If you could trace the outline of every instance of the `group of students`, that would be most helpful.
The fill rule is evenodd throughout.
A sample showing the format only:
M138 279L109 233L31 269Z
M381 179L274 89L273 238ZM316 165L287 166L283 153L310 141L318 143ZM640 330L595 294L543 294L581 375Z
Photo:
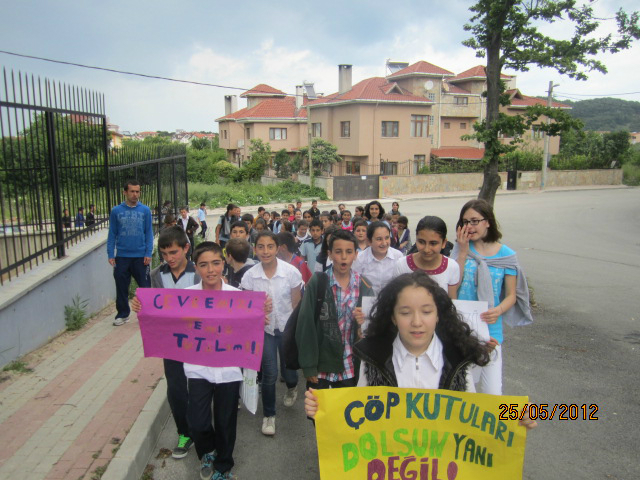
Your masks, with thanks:
M514 252L500 242L501 236L491 205L480 199L465 203L457 222L455 247L448 258L447 224L435 215L422 218L416 228L416 242L408 255L391 246L394 227L384 219L384 210L378 201L369 203L362 212L365 241L358 239L357 222L349 230L343 209L341 226L322 218L322 211L310 221L309 237L298 244L282 219L275 218L257 231L252 239L251 227L263 222L237 220L233 208L227 210L228 218L220 221L215 242L202 242L193 252L193 264L187 260L188 243L183 230L172 226L162 231L157 245L166 262L152 272L152 287L227 290L241 289L266 292L267 298L261 377L263 415L261 432L269 437L276 434L276 384L279 372L288 386L282 403L292 407L297 397L298 373L285 365L285 327L295 317L294 339L298 362L306 380L305 413L313 419L318 407L315 389L381 385L411 388L439 388L476 392L470 369L481 369L477 392L502 394L502 320L509 315L514 322L530 317L526 287ZM180 438L172 456L182 459L194 442L201 463L200 477L204 479L231 478L241 375L239 367L216 368L197 366L164 360L169 400ZM480 342L459 317L451 300L455 298L487 301L491 308L480 317L489 324L491 342ZM368 320L362 307L364 297L375 297ZM525 418L521 425L532 429L536 423ZM134 298L132 308L139 312L141 303ZM301 264L312 274L303 276ZM300 303L297 317L291 314ZM214 404L212 427L211 400Z
M90 227L95 224L96 220L95 213L95 204L90 204L89 209L85 217L84 211L84 207L78 207L78 210L73 220L69 213L69 210L65 208L62 215L61 219L64 229L72 229L72 221L75 228L79 228Z

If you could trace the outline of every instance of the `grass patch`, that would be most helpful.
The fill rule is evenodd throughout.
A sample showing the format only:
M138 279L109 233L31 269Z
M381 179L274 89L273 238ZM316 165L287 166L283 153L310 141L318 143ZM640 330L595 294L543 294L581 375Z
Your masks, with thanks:
M204 202L211 208L222 207L229 203L233 203L241 206L266 204L271 203L292 202L302 198L317 198L323 200L327 199L326 192L322 189L287 180L276 185L264 185L254 182L247 182L209 185L201 183L189 183L188 187L189 193L189 201L192 205Z
M141 480L152 480L154 479L153 472L155 467L151 464L147 464L145 468L141 477Z
M82 300L80 296L76 295L73 299L71 305L65 305L64 310L65 323L68 331L75 331L80 329L85 326L89 318L86 309L89 300Z
M632 163L627 163L622 166L623 176L623 184L630 186L640 186L640 165L636 165Z
M98 466L94 471L92 477L91 475L91 480L100 480L106 471L107 466Z
M28 367L26 362L19 360L14 360L5 366L2 370L4 372L28 373L30 373L34 370Z

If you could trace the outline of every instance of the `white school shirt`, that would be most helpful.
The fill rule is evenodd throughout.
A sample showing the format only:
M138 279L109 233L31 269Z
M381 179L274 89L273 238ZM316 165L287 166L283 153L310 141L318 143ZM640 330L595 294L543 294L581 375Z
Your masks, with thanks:
M297 268L278 258L275 275L269 280L264 272L262 263L257 264L247 271L244 275L241 282L241 288L244 290L259 291L266 292L272 300L273 306L273 310L269 316L270 322L265 327L265 332L273 336L275 329L284 332L286 324L293 310L291 299L291 290L295 288L300 288L303 284L302 276Z
M364 251L360 252L354 262L352 267L354 271L364 276L369 280L376 295L378 295L382 289L393 277L396 260L404 256L401 252L393 248L389 247L386 256L381 260L376 259L372 252L371 247L367 247Z
M187 378L198 379L204 379L211 383L220 384L234 382L243 380L242 372L240 367L210 367L186 363L184 363L184 371ZM221 290L226 291L238 291L240 290L227 284L223 280ZM202 282L196 284L186 289L202 290Z
M452 259L443 255L441 263L439 267L433 270L424 270L419 268L414 262L412 254L397 260L394 269L393 278L405 273L411 273L417 270L424 272L438 284L443 289L448 293L448 286L457 285L460 281L460 269L458 263Z
M399 335L394 339L393 346L392 361L397 381L398 387L405 388L438 389L444 364L443 357L443 346L438 336L434 333L432 340L427 350L417 357L409 352L404 346L401 341ZM367 380L364 372L365 368L361 365L359 378L357 386L367 386Z

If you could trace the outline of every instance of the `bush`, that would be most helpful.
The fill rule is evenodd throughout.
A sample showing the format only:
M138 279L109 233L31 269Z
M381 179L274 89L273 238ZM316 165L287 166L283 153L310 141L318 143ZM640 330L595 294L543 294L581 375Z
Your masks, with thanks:
M640 186L640 165L635 164L631 163L627 163L622 166L623 176L623 184L630 186Z
M500 163L502 168L499 169L502 171L510 170L514 167L519 171L540 171L542 167L542 162L543 154L542 150L537 149L535 150L517 150L508 153L503 156Z
M212 166L212 171L215 176L230 179L234 178L238 169L235 165L227 161L223 160L219 161ZM211 184L215 184L217 182L211 182Z
M222 207L231 202L241 206L252 205L258 205L270 203L292 202L302 197L311 198L327 199L326 192L318 187L312 187L288 180L275 185L264 186L256 182L231 183L227 184L219 183L214 185L194 184L190 183L188 187L190 204L195 204L204 201L211 208Z
M86 310L88 304L88 300L82 300L78 294L73 298L72 305L65 305L64 309L65 323L68 331L73 331L78 330L85 326L88 320L88 316Z

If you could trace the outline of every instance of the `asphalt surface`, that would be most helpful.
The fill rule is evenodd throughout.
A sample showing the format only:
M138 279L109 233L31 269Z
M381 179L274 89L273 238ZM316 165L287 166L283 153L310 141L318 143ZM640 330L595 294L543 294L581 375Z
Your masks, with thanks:
M504 394L529 395L532 403L597 405L597 420L540 421L540 427L528 435L524 479L640 479L638 452L640 441L639 399L640 377L637 372L640 354L640 188L538 193L496 197L495 209L506 243L516 251L533 289L537 305L534 325L517 329L505 329ZM313 428L304 415L301 399L303 386L299 384L299 401L291 408L282 407L284 384L280 384L276 437L267 439L260 432L262 416L260 408L254 417L243 408L239 414L234 473L242 479L318 479L317 455ZM409 218L411 231L423 215L437 215L446 220L454 240L454 226L461 207L469 197L403 201L399 209ZM198 463L193 449L185 459L153 458L148 462L154 466L153 476L156 480L198 478ZM157 446L154 456L163 448L171 449L176 441L173 420L169 419Z

